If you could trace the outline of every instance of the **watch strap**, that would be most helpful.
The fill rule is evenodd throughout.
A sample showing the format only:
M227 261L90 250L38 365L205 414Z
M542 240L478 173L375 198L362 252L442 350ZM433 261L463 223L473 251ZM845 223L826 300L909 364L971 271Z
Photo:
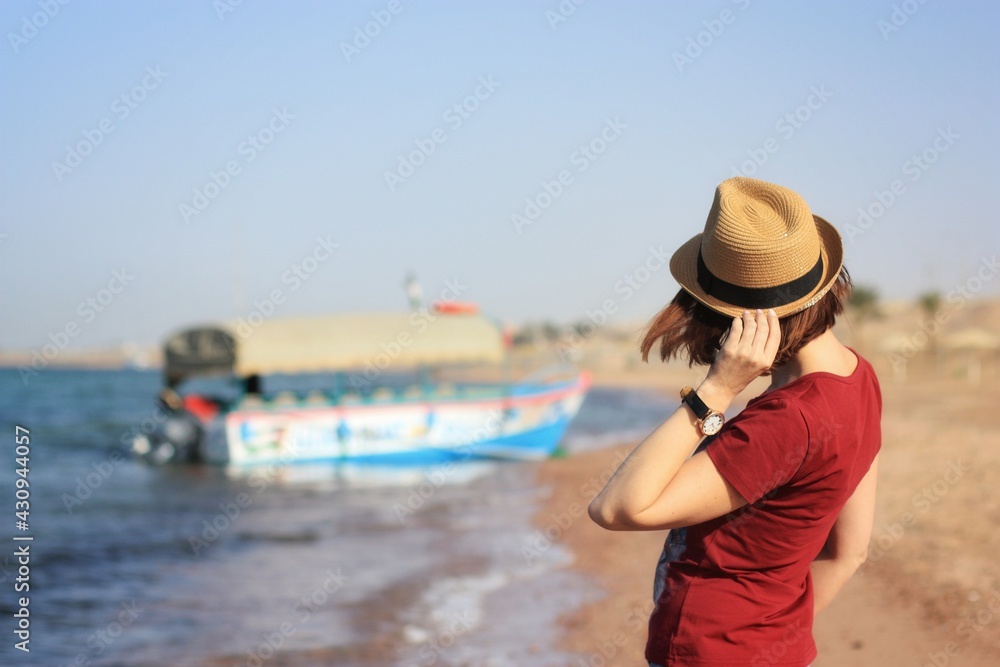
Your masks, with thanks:
M704 420L712 411L704 402L693 388L685 386L681 393L682 402L687 404L693 411L699 420Z

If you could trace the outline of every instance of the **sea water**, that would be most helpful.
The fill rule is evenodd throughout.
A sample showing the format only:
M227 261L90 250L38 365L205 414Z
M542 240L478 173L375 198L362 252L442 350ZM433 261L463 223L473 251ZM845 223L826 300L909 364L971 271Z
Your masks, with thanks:
M557 617L589 600L596 593L567 566L570 557L557 542L538 548L532 519L542 499L534 463L492 463L384 472L326 467L271 469L236 476L205 466L153 468L129 457L129 435L152 424L161 375L151 371L96 371L47 369L24 382L16 370L0 370L0 546L0 602L0 665L111 666L380 664L391 665L540 665L569 663L573 658L559 650ZM569 453L644 436L666 415L663 396L639 390L593 388L563 442ZM15 530L15 425L31 430L29 530ZM18 572L13 535L32 535L29 591L15 592ZM15 648L15 614L21 595L30 598L30 654Z

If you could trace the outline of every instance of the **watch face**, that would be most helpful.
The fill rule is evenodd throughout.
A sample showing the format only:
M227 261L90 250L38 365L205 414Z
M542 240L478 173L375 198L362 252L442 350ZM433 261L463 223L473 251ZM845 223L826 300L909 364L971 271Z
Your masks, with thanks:
M705 435L714 435L720 431L724 423L724 418L722 414L718 413L712 413L702 422L701 429Z

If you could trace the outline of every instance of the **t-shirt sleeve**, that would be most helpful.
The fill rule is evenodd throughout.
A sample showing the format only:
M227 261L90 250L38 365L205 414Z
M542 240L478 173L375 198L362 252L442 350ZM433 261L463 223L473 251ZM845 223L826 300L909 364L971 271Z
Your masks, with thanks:
M729 422L705 450L719 472L741 495L750 504L758 501L774 489L790 481L799 469L807 454L809 437L806 422L798 407L785 399L775 398L755 402Z

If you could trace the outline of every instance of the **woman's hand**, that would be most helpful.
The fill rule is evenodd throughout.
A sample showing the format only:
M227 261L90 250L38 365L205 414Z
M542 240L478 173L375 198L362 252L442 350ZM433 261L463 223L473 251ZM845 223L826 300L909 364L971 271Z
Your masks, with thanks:
M709 407L721 412L728 408L730 402L756 378L767 373L772 365L780 345L780 325L776 312L772 309L765 311L760 310L752 311L746 310L741 317L734 318L728 335L709 371L707 377L696 390Z
M747 501L719 472L706 453L690 454L704 436L696 426L693 412L681 406L634 449L588 508L593 521L606 528L620 530L655 530L693 525L722 516L745 505ZM733 320L729 333L706 378L697 389L699 396L711 408L724 413L733 398L757 377L770 369L779 348L780 336L779 319L773 311L744 312L743 316Z

